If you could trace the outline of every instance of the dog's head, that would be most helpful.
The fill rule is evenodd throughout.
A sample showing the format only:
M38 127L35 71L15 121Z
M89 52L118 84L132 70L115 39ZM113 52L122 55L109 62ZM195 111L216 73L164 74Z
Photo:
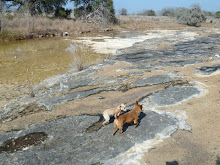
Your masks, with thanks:
M121 104L119 107L119 109L123 111L127 111L125 104Z
M139 114L142 110L142 105L138 104L138 101L136 99L135 108Z

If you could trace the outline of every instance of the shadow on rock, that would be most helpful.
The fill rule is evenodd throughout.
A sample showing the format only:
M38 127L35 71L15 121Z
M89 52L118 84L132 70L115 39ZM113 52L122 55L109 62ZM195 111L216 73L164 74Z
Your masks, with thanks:
M104 119L102 114L99 114L95 115L88 115L90 116L99 116L100 117L98 122L96 122L94 123L85 130L85 133L90 133L94 131L99 131L97 130L101 129L102 125L103 126L102 124L104 120L102 119ZM87 115L89 114L85 114Z
M176 161L172 161L174 162L166 162L166 165L178 165L180 164Z

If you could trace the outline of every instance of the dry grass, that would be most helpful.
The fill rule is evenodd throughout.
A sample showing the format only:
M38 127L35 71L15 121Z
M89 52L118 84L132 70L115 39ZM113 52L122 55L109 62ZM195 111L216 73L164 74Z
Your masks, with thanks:
M117 15L117 17L120 21L120 25L119 26L115 26L114 29L119 30L130 30L144 32L150 30L165 30L163 29L170 30L178 30L194 28L186 25L180 24L176 21L176 19L171 17L165 16L153 16L133 15L125 15L127 16L121 15ZM210 28L214 28L219 27L220 23L220 19L217 19L213 17L207 17L206 23L203 23L202 22L201 27Z
M165 29L172 30L176 30L188 28L191 28L185 25L178 24L174 18L163 16L151 16L133 15L129 15L125 16L121 15L117 15L117 17L120 21L120 26L116 27L119 30L125 29L130 30L141 31L156 30Z
M74 69L75 70L80 71L84 69L93 64L96 64L102 61L106 58L107 55L100 54L96 53L89 47L82 45L72 45L66 50L70 51L72 59L73 59L73 63L70 64L70 69Z
M22 39L32 37L37 37L40 35L46 36L55 35L60 35L64 32L68 32L72 35L73 34L80 34L84 32L98 32L102 31L102 27L92 23L86 23L80 20L76 21L72 20L60 19L53 19L43 16L32 16L24 14L17 13L13 15L1 15L1 19L3 24L2 33L0 33L0 38L4 40ZM174 30L179 30L188 28L192 28L191 27L177 23L175 19L170 17L162 16L153 16L131 15L117 15L118 20L119 18L120 25L114 25L111 27L115 30L128 30L132 31L141 32L151 30L163 29ZM212 18L208 18L205 24L202 24L203 27L214 27L220 24L219 20ZM210 23L211 19L213 23Z
M82 21L78 21L62 19L53 19L41 16L33 16L21 14L17 14L13 16L8 17L10 16L5 15L3 21L3 30L5 34L6 32L5 37L6 37L8 33L14 33L25 36L36 35L59 35L63 33L64 32L68 32L72 34L76 34L81 33L86 31L95 32L99 31L100 29L101 28L96 25L91 23L85 23ZM3 34L2 36L0 32L0 37L4 39L4 35Z

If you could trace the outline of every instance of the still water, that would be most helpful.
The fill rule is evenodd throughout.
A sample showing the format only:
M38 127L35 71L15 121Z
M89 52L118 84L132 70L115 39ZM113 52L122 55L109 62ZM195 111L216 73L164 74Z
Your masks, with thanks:
M51 76L59 74L73 69L73 66L75 57L74 52L79 57L83 57L83 60L86 60L86 65L97 63L97 61L103 60L105 57L104 55L95 53L90 47L80 45L73 43L76 38L72 37L57 37L55 38L47 38L27 40L20 41L8 42L0 43L0 111L7 104L15 99L20 98L30 93L35 85L47 78ZM83 48L73 52L69 51L73 47L78 47Z
M20 41L0 43L0 84L6 84L23 83L26 81L31 81L36 84L48 77L53 75L67 71L69 69L68 66L73 60L71 56L70 57L70 52L64 50L70 45L71 40L66 40L63 38L47 38L43 39L36 39Z

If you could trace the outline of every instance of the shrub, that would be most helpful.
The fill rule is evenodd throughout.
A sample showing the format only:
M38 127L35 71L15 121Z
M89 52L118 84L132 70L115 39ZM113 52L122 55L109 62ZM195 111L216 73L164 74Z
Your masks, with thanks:
M220 11L219 11L215 13L215 17L218 18L220 18Z
M200 6L197 4L193 4L191 9L179 9L179 11L177 11L176 17L177 15L177 20L179 23L187 25L192 26L198 27L202 25L200 24L206 20L206 18L202 12Z
M14 16L12 14L8 13L7 12L6 17L8 20L13 20Z
M18 40L23 39L26 37L21 33L11 32L6 30L2 30L0 33L0 39L7 40Z
M155 16L156 14L154 10L145 10L139 13L141 15L151 16Z
M203 11L203 14L206 16L214 16L214 13L212 12L207 11Z
M165 8L164 10L163 8L160 14L163 16L170 16L174 17L175 15L175 10L171 8Z
M65 50L68 51L71 53L72 60L73 58L73 62L74 63L70 64L70 68L73 69L77 69L75 70L80 71L84 69L85 69L85 55L87 54L86 50L88 49L86 49L82 46L71 45Z
M127 15L127 9L123 8L119 10L119 14L123 15Z

